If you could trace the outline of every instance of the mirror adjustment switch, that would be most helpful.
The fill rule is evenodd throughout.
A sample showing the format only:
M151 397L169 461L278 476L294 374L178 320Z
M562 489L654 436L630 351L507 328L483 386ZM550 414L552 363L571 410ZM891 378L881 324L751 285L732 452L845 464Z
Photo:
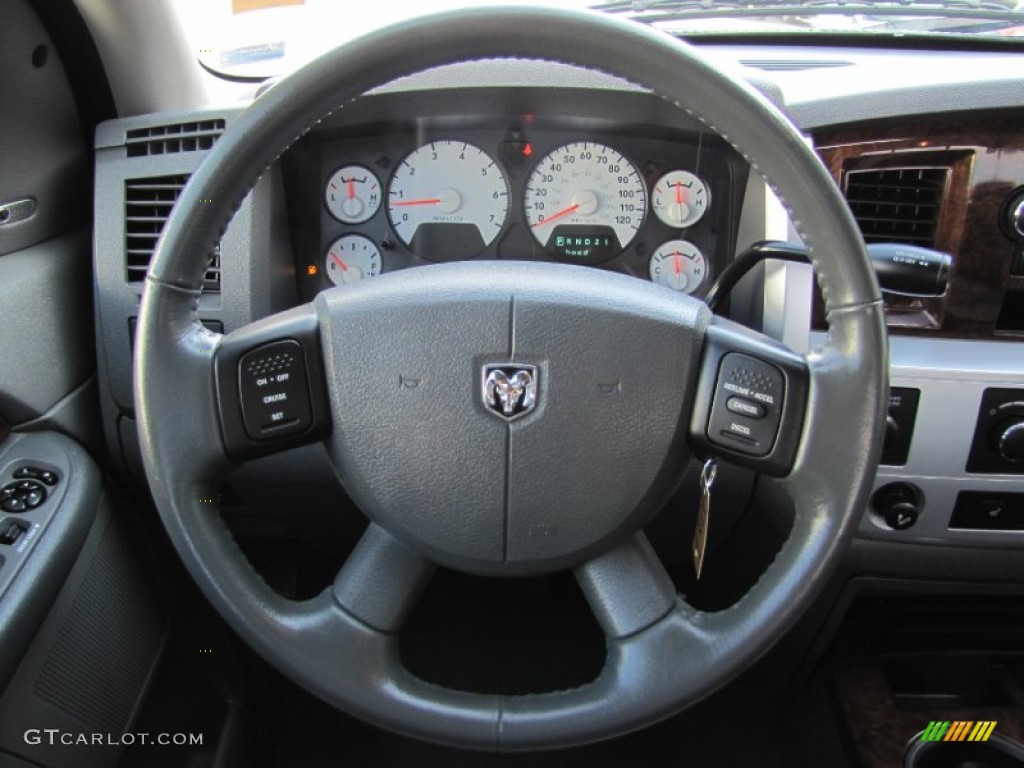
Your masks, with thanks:
M243 355L239 361L239 390L244 426L249 437L254 440L269 440L303 432L312 425L311 405L304 353L300 342L290 339L263 345Z
M770 453L775 442L782 413L785 384L783 373L773 365L744 354L733 352L723 356L719 369L707 434L711 442L751 456L764 456Z
M37 508L46 500L47 492L44 486L33 480L22 479L6 484L0 491L0 509L10 513L20 513Z

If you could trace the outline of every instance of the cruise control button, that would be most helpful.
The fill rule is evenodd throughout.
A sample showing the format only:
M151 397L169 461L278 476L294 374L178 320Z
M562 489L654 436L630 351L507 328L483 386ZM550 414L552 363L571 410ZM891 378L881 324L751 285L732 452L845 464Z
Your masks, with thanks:
M312 415L308 381L305 368L305 359L301 345L296 341L288 339L266 344L244 355L239 361L239 383L244 427L249 437L255 440L267 440L304 431L312 424Z
M742 353L731 352L724 355L720 363L707 433L709 440L713 443L749 456L760 457L770 454L777 438L785 392L785 380L781 371L774 365Z
M756 419L760 419L764 417L765 413L765 408L757 403L738 397L732 397L727 400L726 406L728 410L734 413Z
M722 434L727 436L736 437L755 443L756 438L752 429L748 425L735 422L731 422Z

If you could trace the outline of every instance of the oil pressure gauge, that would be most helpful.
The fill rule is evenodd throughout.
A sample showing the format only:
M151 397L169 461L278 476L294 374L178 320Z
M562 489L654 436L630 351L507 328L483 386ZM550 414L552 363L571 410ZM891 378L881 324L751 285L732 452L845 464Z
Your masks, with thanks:
M363 279L379 275L381 271L381 254L375 243L368 238L361 235L350 234L340 237L331 244L326 255L325 273L334 285L348 284Z
M324 191L325 204L332 215L339 220L348 224L362 223L370 219L379 209L381 201L381 192L378 178L365 167L357 165L347 165L334 172L328 181Z
M698 248L690 242L682 240L672 240L661 245L652 255L649 264L649 272L651 280L674 290L690 294L696 292L704 282L707 272L706 260Z
M685 228L693 225L702 217L710 204L710 194L704 182L694 174L684 170L676 170L665 174L656 182L652 195L652 208L659 219L667 225L674 228Z

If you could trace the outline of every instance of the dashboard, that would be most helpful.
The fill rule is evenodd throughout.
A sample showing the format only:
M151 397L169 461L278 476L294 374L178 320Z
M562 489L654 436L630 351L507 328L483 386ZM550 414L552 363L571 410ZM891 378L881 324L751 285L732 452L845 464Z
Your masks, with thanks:
M476 259L557 261L616 271L700 297L735 255L759 239L796 239L783 207L742 156L687 114L630 84L590 72L523 61L513 76L492 61L428 72L348 103L301 138L265 173L241 207L212 257L198 315L212 329L226 332L305 301L335 285L443 261ZM955 261L946 296L930 299L886 297L892 390L887 447L858 534L863 542L999 549L1024 547L1024 462L1016 451L1024 434L1024 225L1015 218L1024 208L1024 87L1017 80L988 82L984 73L1009 57L902 52L899 87L878 88L878 74L892 65L880 51L712 49L712 56L758 63L746 73L765 91L797 119L847 198L867 240L910 242L951 253ZM235 106L138 116L101 124L96 136L96 267L104 426L126 469L139 473L131 387L132 332L148 258L171 205L208 148L241 111ZM811 268L801 264L769 263L736 287L725 313L804 352L826 332ZM254 472L290 480L331 482L330 468L308 451L261 462ZM936 81L935 62L961 58L960 81ZM834 76L833 86L821 85L822 66Z
M746 162L721 139L699 126L669 127L649 116L645 122L573 113L571 107L548 104L542 94L517 93L511 100L530 105L529 111L509 111L507 106L480 114L451 114L459 105L434 102L414 119L362 122L320 128L297 143L282 161L300 297L304 302L325 288L429 263L475 259L505 259L580 264L623 273L702 297L735 251L737 226L748 173ZM401 99L378 96L373 108L392 115L403 111ZM645 99L619 98L622 114L639 114ZM481 92L468 98L475 105L494 98Z

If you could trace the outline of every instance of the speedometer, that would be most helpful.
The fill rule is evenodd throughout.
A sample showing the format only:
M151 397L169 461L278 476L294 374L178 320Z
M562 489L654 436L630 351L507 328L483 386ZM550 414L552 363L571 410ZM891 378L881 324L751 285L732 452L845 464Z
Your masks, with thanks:
M508 208L508 185L502 172L491 158L478 147L459 141L436 141L418 148L402 160L391 179L388 191L388 211L395 233L413 252L428 260L443 261L469 258L479 253L496 238L504 223Z
M614 257L629 245L642 223L647 204L645 184L635 166L619 152L602 144L590 142L575 142L556 148L541 160L527 181L524 203L526 220L537 241L553 256L582 263L598 263Z

